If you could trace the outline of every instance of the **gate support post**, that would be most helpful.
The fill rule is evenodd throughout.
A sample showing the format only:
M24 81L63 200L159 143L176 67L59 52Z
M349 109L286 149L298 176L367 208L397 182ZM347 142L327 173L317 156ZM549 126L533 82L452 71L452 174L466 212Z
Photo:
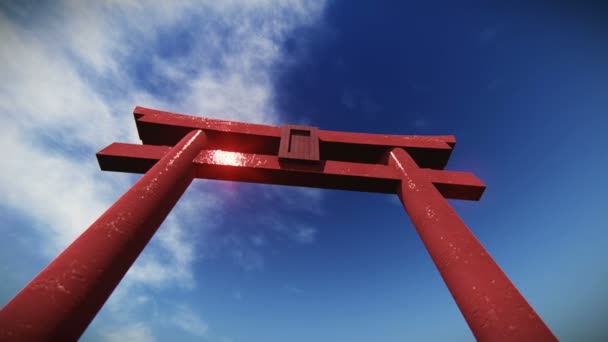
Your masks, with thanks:
M391 150L388 163L397 169L402 179L398 191L398 195L407 213L475 337L479 341L557 341L557 339L488 253L485 249L452 208L405 150L398 148Z
M194 130L189 133L177 144L85 231L30 282L0 311L0 341L76 341L84 331L146 245L195 176L193 160L205 145L206 137L202 130Z

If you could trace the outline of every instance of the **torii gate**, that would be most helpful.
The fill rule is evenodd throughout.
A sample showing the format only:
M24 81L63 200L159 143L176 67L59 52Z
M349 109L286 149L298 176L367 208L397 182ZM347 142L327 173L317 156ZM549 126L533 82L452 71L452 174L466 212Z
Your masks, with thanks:
M479 200L486 186L471 173L443 171L455 144L454 136L404 136L339 132L320 130L314 127L288 125L280 127L210 119L136 107L133 112L143 145L114 143L96 154L102 170L144 173L142 177L79 237L32 280L0 312L0 341L71 341L79 338L194 178L202 178L397 194L476 339L482 341L556 341L556 338L444 198Z

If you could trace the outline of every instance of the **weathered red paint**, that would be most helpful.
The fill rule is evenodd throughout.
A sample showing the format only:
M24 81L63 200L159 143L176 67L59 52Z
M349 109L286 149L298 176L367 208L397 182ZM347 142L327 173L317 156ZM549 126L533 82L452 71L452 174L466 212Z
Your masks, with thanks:
M283 162L278 156L262 155L216 150L202 150L194 160L197 178L299 186L384 193L394 194L402 176L395 168L382 164L374 164L356 163L325 160L319 166L315 165ZM160 146L114 143L97 153L98 162L103 170L139 173L145 172L171 148L164 146ZM485 186L475 175L465 172L425 169L423 171L442 194L447 198L456 199L477 200L482 196Z
M200 129L205 131L209 140L207 148L235 152L272 155L278 155L281 136L281 127L219 120L160 111L139 107L135 107L134 114L139 135L143 144L172 146L185 134L193 129ZM382 162L391 148L398 147L405 148L422 168L443 169L447 163L456 139L452 136L422 136L355 133L319 130L320 160L328 160L376 164Z
M192 161L204 146L206 134L199 130L186 134L182 140L165 154L146 174L79 237L39 274L0 311L0 341L74 341L78 339L153 235L179 198L191 182L195 175Z
M474 335L478 341L520 341L524 342L557 341L556 338L508 278L457 214L434 186L428 176L404 150L397 148L390 152L389 164L401 173L402 180L397 193L406 211Z
M443 170L456 142L454 136L406 136L325 131L312 127L294 126L277 127L196 117L136 107L134 113L138 131L144 145L114 143L99 152L97 157L102 170L142 173L146 174L102 216L0 311L0 338L7 340L73 340L79 337L134 261L193 178L201 178L314 187L397 194L476 338L482 341L556 341L554 336L444 198L479 200L486 186L471 173Z

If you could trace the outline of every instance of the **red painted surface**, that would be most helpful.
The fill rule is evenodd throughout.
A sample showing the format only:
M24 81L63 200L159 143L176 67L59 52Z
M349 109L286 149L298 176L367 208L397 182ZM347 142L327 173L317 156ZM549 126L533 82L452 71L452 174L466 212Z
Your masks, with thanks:
M394 194L401 179L401 175L395 168L382 164L369 164L344 162L327 160L318 165L281 162L277 156L261 155L215 150L202 150L194 160L197 178L299 186L384 193ZM113 143L96 154L102 170L140 173L145 172L171 148L164 146L159 146ZM423 169L423 171L446 198L472 200L477 200L482 196L485 186L475 175L465 172Z
M140 107L136 107L134 111L138 132L143 144L173 146L185 134L194 128L204 130L208 137L208 149L215 149L236 152L271 155L278 156L281 137L281 128L276 126L269 126L212 119L178 114ZM340 132L319 130L320 160L328 160L375 164L382 163L391 148L401 147L407 150L421 167L437 169L443 169L447 163L456 139L452 136L424 136L375 134Z
M557 339L480 243L447 202L431 183L424 171L419 169L415 162L404 150L396 148L390 154L388 163L401 173L402 181L399 187L398 195L403 205L469 326L478 341L527 341L531 342L550 341L557 341Z
M144 145L114 143L97 153L101 170L146 173L137 183L0 311L0 339L14 341L39 340L73 340L79 337L142 250L193 178L251 182L398 194L414 225L476 338L481 341L556 341L554 336L450 206L445 198L479 200L486 186L471 173L443 170L456 142L454 136L406 136L325 131L303 126L267 126L190 116L136 107L134 113L138 131Z
M205 142L205 135L201 130L190 132L155 165L128 191L64 251L39 274L0 311L0 341L74 341L81 335L155 232L195 176L192 161L203 147Z

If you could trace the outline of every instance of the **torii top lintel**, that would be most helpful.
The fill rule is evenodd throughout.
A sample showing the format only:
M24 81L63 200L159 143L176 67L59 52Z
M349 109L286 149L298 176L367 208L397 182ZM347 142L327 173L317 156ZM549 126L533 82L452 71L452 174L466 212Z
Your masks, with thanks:
M206 149L195 158L196 176L200 178L302 186L386 193L395 193L401 179L394 169L387 165L387 154L395 148L404 149L426 173L430 180L446 198L479 200L486 186L470 172L441 171L446 165L456 141L454 136L389 135L328 131L306 126L273 126L229 121L172 113L137 106L133 111L140 138L144 145L114 143L97 153L97 157L102 170L143 173L150 168L191 130L203 130L207 136Z

